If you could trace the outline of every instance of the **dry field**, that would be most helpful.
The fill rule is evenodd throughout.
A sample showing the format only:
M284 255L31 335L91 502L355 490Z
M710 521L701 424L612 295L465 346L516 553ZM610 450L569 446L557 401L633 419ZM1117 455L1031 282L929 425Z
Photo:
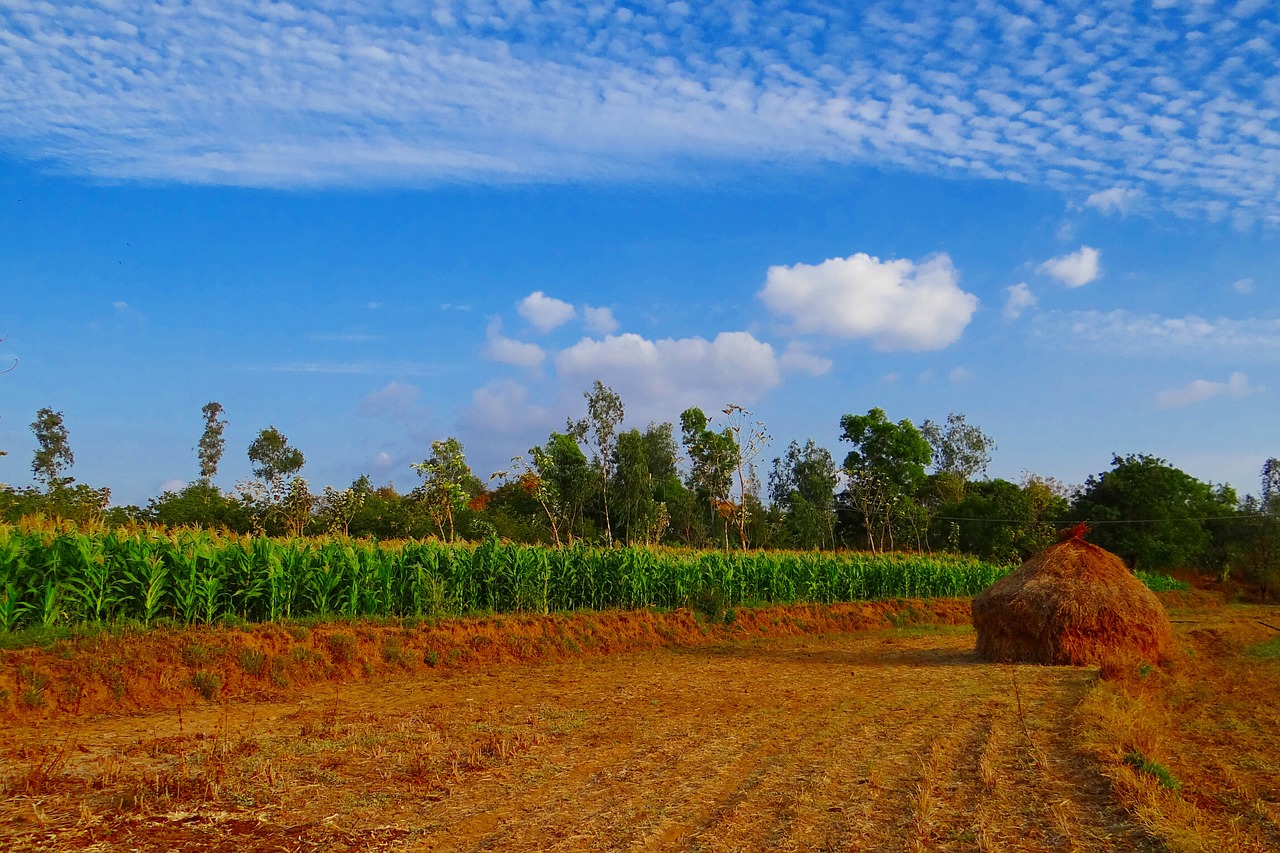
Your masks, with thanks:
M1169 721L1189 690L1211 705L1217 689L1276 690L1276 664L1250 658L1250 676L1234 676L1237 638L1256 643L1255 616L1224 609L1175 614L1191 654L1179 670L1099 682L1096 669L985 665L973 657L974 636L966 626L882 628L863 632L793 636L707 636L705 642L626 652L413 671L297 685L286 696L244 695L219 702L195 701L147 714L36 713L1 721L0 776L8 787L0 812L0 847L9 850L157 851L790 850L1051 850L1276 849L1276 696L1265 714L1229 704L1229 713L1187 712L1188 733ZM1183 775L1182 791L1166 791L1122 760L1135 747ZM1206 747L1187 740L1211 735L1217 747L1209 761Z

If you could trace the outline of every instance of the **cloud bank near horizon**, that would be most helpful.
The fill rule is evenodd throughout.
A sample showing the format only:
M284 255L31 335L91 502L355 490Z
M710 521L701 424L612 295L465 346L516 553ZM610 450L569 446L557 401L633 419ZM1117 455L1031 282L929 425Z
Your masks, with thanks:
M845 9L808 2L567 2L551 7L483 0L441 0L420 6L385 0L354 6L318 0L254 4L210 0L195 7L166 0L82 0L61 5L56 16L36 0L10 0L0 11L0 144L20 156L100 179L273 187L688 177L692 164L860 164L1047 186L1103 213L1126 213L1138 205L1188 216L1280 222L1280 79L1273 74L1280 40L1280 10L1262 3L1168 1L1140 9L1123 0L1105 0L1074 10L1034 0L986 3L958 15L921 0Z

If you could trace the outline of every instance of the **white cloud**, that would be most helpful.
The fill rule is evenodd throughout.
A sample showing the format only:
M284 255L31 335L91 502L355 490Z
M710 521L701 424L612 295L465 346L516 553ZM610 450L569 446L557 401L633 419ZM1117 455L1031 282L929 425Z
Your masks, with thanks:
M1131 212L1143 196L1141 190L1125 187L1113 187L1090 194L1086 199L1085 205L1096 209L1105 215L1117 213L1123 216Z
M1169 351L1256 357L1280 355L1280 319L1247 318L1242 320L1227 318L1208 319L1194 315L1173 317L1116 310L1109 312L1088 311L1057 314L1046 318L1039 331L1046 337L1057 340L1068 336L1103 351L1130 353Z
M1075 252L1048 260L1038 266L1037 271L1056 279L1070 288L1076 288L1096 280L1101 274L1099 249L1087 246L1083 246Z
M555 298L546 296L542 291L535 291L520 301L517 308L519 314L523 317L539 332L546 333L567 322L577 316L573 305Z
M1018 319L1027 308L1034 307L1037 303L1037 299L1026 283L1019 283L1009 287L1006 291L1008 295L1002 312L1005 320L1010 321Z
M187 486L186 481L179 479L170 479L161 483L159 487L159 493L162 494L169 492L178 493Z
M829 371L833 364L832 360L815 354L810 346L801 342L790 342L779 359L779 365L785 370L793 370L806 372L815 377L820 376Z
M486 345L484 354L489 360L511 365L532 368L541 364L545 358L545 352L540 346L505 337L501 333L501 320L495 317L488 325L486 333Z
M393 420L401 420L413 419L421 412L420 403L422 393L420 388L409 383L398 381L391 381L380 389L370 393L363 398L357 410L361 416L371 418L385 418Z
M622 395L629 412L648 417L667 417L691 405L720 407L729 402L750 404L781 383L781 365L772 347L747 332L722 332L710 341L700 337L649 340L631 332L598 340L587 338L560 352L554 360L559 378L584 386L599 378Z
M511 379L498 379L472 392L470 404L463 414L463 423L473 432L482 436L484 440L515 436L534 438L545 433L552 421L547 407L532 403L529 388Z
M129 310L129 306L127 302L123 301L116 301L112 303L112 307L118 312L126 312Z
M1251 278L1243 278L1234 282L1231 286L1236 293L1243 295L1249 295L1253 293L1255 289L1255 281Z
M846 258L834 258L817 265L770 266L760 297L773 313L793 319L796 332L825 334L848 339L868 338L877 350L932 350L944 348L958 340L978 305L979 298L958 288L958 276L947 254L939 254L918 264L908 260L881 261L862 252Z
M957 366L950 371L948 378L952 384L963 384L969 382L973 377L972 371L963 366Z
M389 469L393 466L393 460L391 455L385 451L381 451L373 459L371 464L374 469L381 471L385 471Z
M1225 382L1217 382L1201 379L1196 379L1183 388L1159 392L1156 396L1154 403L1157 408L1164 409L1176 408L1198 403L1221 396L1232 398L1239 398L1260 392L1265 389L1250 384L1244 373L1234 371Z
M614 317L610 308L606 307L593 307L588 305L583 307L584 325L588 332L595 335L608 335L617 331L620 325Z
M780 161L866 163L922 172L1036 183L1111 206L1117 189L1142 191L1144 200L1180 214L1215 217L1242 210L1262 220L1280 220L1275 81L1265 73L1276 61L1274 3L1234 27L1223 10L1146 14L1132 3L1109 2L1078 16L1053 3L947 5L921 3L789 8L763 2L689 4L685 14L605 14L597 3L532 4L485 1L440 5L430 14L406 16L402 0L297 4L204 0L195 11L145 0L65 0L53 15L38 4L21 0L0 5L0 107L4 150L74 172L111 179L266 186L639 178L686 180L721 164ZM727 28L736 35L731 50L718 35Z

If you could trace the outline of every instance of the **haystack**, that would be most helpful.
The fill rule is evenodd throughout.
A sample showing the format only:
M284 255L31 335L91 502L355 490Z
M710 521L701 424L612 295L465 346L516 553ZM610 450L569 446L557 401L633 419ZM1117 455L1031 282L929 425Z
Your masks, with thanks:
M1126 660L1166 661L1173 650L1172 628L1167 614L1156 596L1130 571L1119 557L1082 539L1088 528L1079 524L1066 533L1063 540L1036 555L976 597L972 605L973 622L977 635L977 652L991 661L1075 665L1108 663Z

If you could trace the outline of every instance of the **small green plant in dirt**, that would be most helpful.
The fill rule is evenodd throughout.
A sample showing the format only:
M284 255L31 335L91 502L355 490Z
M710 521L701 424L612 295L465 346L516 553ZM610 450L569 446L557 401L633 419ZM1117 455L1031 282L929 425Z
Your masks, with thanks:
M215 650L198 643L195 643L184 646L180 651L181 658L186 665L192 667L199 667L207 664L215 657Z
M435 667L439 662L439 654L437 651L428 649L424 655L424 662L431 667Z
M720 585L707 585L702 587L690 598L689 607L694 613L700 615L708 621L714 623L722 622L727 609L725 590Z
M217 697L222 687L222 680L218 674L206 671L197 671L191 678L192 687L204 698L211 701Z
M1135 750L1126 754L1123 760L1125 764L1130 766L1139 772L1153 777L1161 786L1169 790L1177 791L1181 789L1181 785L1168 768L1153 760L1147 758L1139 751Z
M1280 635L1262 643L1249 647L1246 652L1248 656L1276 661L1280 661Z
M390 665L408 668L409 662L402 645L398 640L393 639L385 641L382 647L382 656L385 662Z
M355 638L348 634L338 633L328 636L326 641L332 660L337 664L345 664L356 658L357 644Z
M240 651L239 658L239 663L241 670L247 674L255 676L261 675L266 663L266 656L263 652L253 649L245 648Z

